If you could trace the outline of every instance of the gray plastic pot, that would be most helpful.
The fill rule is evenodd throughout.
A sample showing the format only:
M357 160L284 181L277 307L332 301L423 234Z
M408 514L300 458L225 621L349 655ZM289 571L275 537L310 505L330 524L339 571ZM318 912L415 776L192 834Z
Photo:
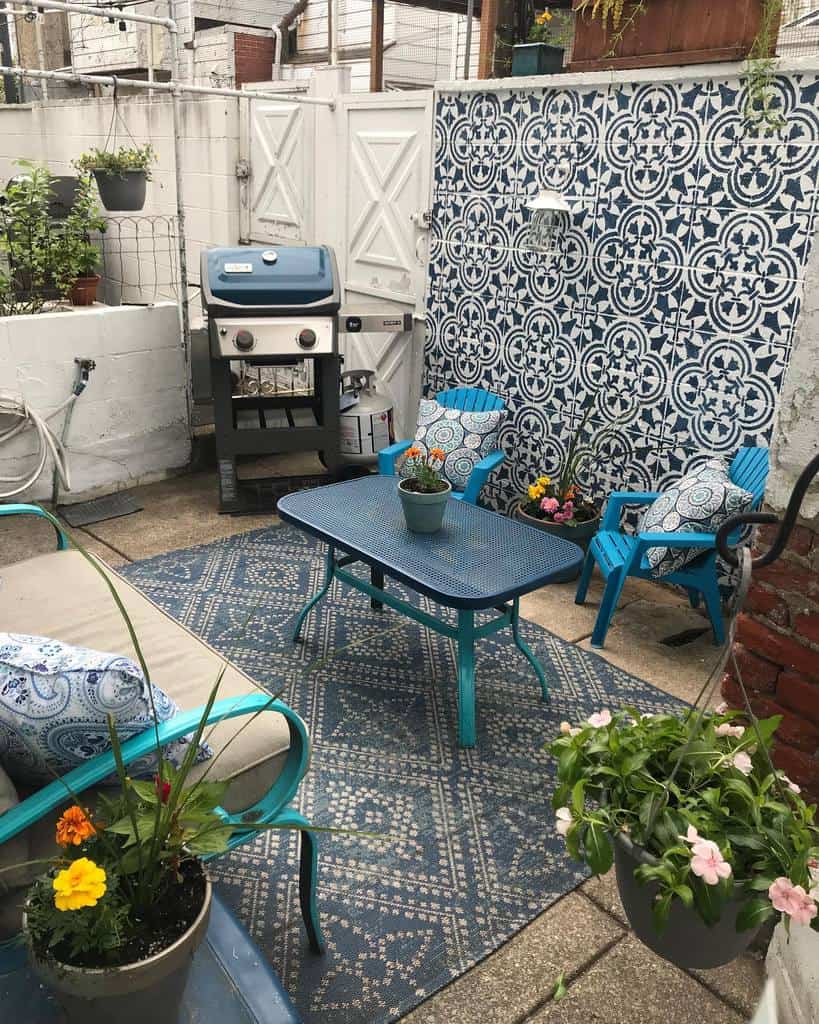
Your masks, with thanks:
M427 493L406 490L404 486L406 481L401 480L398 489L407 527L412 532L429 534L439 531L442 525L448 499L451 492L451 486L447 482L445 490L439 492Z
M208 879L202 909L189 929L174 943L158 954L133 964L103 969L88 969L66 965L52 960L42 961L30 950L32 964L45 985L52 989L65 1014L67 1024L178 1024L182 1000L193 956L207 933L213 891Z
M613 841L616 875L620 897L630 925L639 939L656 954L682 968L695 969L711 969L730 963L744 952L756 936L758 929L736 931L736 918L745 900L737 887L737 897L725 904L720 920L710 928L694 909L689 910L677 898L673 902L668 922L662 934L656 931L652 916L652 905L658 886L654 883L641 884L634 876L634 870L642 864L657 864L656 858L631 842L625 835L618 834Z
M94 170L94 175L102 203L107 211L138 211L144 207L146 195L146 172L142 170L128 170L115 174L109 174L100 170Z
M548 520L542 520L530 515L524 511L523 507L519 504L516 509L517 519L535 528L570 541L580 547L585 554L592 539L598 531L600 523L600 513L593 519L574 526L569 526ZM582 565L556 576L554 582L567 582L578 578L581 571Z

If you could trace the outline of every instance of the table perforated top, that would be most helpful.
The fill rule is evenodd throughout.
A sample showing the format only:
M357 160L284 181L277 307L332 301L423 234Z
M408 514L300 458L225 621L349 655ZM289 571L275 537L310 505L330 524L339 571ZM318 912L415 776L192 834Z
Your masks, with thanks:
M490 511L449 498L441 531L432 535L416 534L407 529L397 489L398 478L391 476L371 476L285 495L278 502L279 517L314 536L345 551L448 607L468 609L486 609L531 591L578 567L584 556L578 545Z

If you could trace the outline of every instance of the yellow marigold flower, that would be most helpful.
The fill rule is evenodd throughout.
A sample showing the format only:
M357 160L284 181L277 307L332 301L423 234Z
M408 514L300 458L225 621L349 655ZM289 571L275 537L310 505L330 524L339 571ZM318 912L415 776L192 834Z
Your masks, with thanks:
M539 483L529 485L528 490L528 495L531 500L536 500L544 496L544 489Z
M550 477L544 475L537 478L537 484L545 488L550 485L551 481Z
M56 842L63 847L71 845L79 845L97 832L82 808L76 805L68 808L57 822L56 829Z
M53 880L54 900L56 908L61 911L74 910L94 906L106 891L106 872L88 858L79 858L71 863L69 867L59 872Z

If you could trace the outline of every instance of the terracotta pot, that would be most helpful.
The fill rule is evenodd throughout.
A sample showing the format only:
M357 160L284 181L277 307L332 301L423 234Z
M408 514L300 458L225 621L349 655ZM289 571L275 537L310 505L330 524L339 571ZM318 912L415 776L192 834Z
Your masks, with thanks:
M101 279L99 275L90 276L77 278L71 289L69 295L72 305L77 306L88 306L93 305L96 300L97 289Z
M516 515L518 519L535 528L562 538L579 546L585 553L591 540L597 532L600 524L600 512L594 519L572 526L539 519L530 515L524 511L523 507L519 504L516 509ZM582 565L556 578L554 582L565 582L577 579L581 573Z
M67 1024L178 1024L181 1004L193 956L206 935L211 907L212 891L210 882L206 879L205 897L199 914L188 930L165 950L137 963L105 969L88 969L63 964L53 960L41 961L30 948L30 956L33 966L45 985L52 989L65 1014Z
M636 5L629 3L625 5L620 30L614 31L609 20L591 16L589 5L582 0L573 0L573 9L577 12L572 57L568 65L570 71L668 66L740 60L746 58L760 30L764 0L726 0L705 4L700 0L650 0L643 11L629 22ZM612 51L612 41L621 30L621 34Z
M684 969L712 969L729 963L742 954L755 938L759 928L742 931L736 930L736 919L746 897L737 886L737 898L726 903L719 921L713 926L707 925L695 910L686 908L678 898L673 902L668 923L662 933L656 930L652 916L652 907L657 888L656 883L641 884L634 876L635 869L642 864L657 864L656 858L630 841L626 836L618 834L613 842L618 890L628 921L638 938L656 954Z
M451 485L446 482L446 489L438 492L426 493L408 490L403 485L407 482L403 480L399 484L398 489L407 527L411 531L417 533L435 533L441 529L448 499L451 492Z

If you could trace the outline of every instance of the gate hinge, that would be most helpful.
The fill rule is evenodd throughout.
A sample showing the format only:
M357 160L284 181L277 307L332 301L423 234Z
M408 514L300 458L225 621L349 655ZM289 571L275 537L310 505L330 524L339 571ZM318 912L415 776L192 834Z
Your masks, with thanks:
M431 210L421 210L410 214L410 219L419 229L430 229L432 214Z
M251 171L250 163L247 159L242 159L237 161L235 168L235 175L237 179L242 180L250 179Z

